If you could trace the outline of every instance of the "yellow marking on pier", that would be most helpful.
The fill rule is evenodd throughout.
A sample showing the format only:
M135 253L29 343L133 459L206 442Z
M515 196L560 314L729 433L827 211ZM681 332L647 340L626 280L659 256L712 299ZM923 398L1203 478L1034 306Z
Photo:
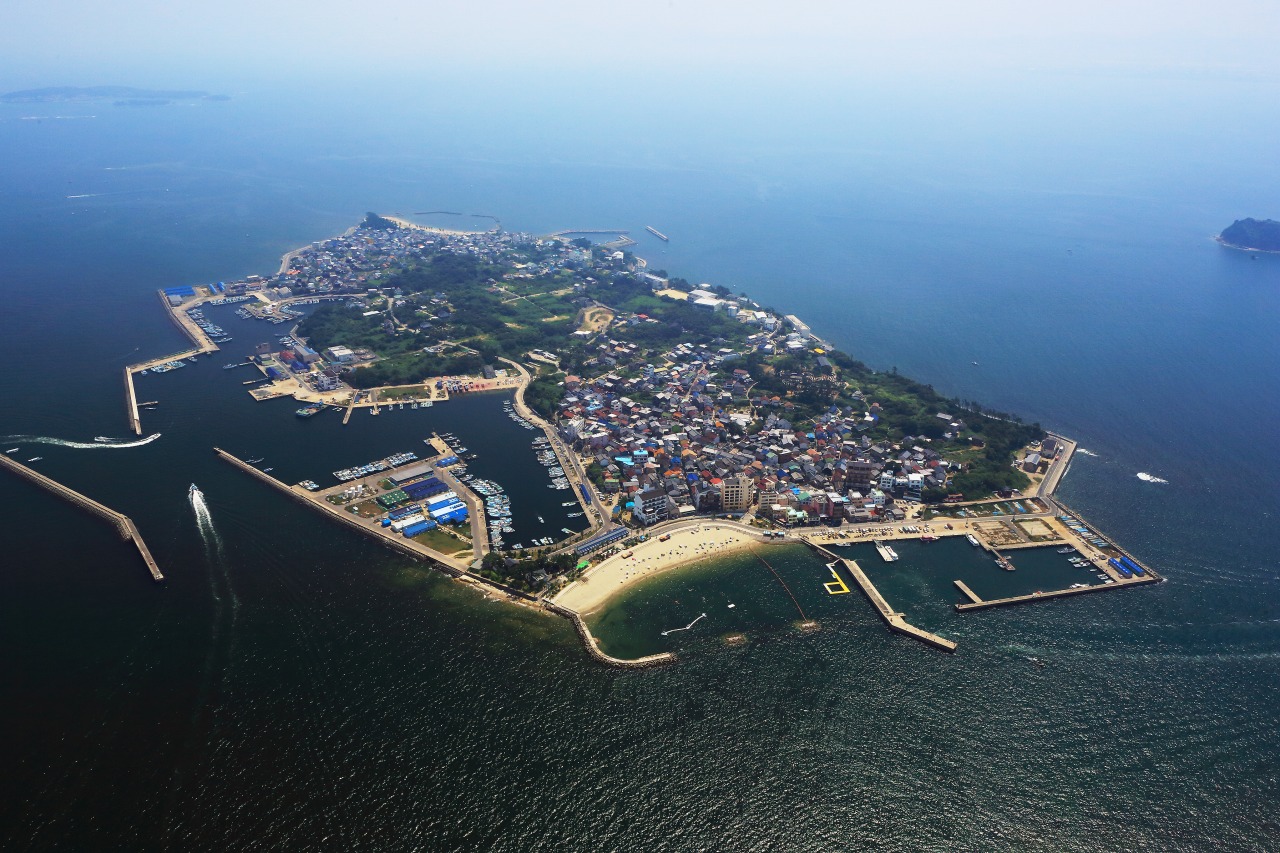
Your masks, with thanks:
M849 593L851 589L836 571L834 563L827 565L832 576L835 580L831 582L824 583L824 587L829 595L837 595Z

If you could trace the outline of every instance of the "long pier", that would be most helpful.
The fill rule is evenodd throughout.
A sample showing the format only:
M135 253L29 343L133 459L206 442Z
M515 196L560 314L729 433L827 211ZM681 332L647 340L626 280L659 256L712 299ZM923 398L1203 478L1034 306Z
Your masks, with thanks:
M127 411L131 428L137 436L142 434L139 408L133 378L133 372L127 367L123 370L126 394Z
M623 229L566 229L554 232L547 236L554 238L573 234L606 234L629 235L630 231Z
M171 306L164 296L163 291L156 291L168 317L194 344L193 348L169 355L150 359L126 366L124 370L127 410L131 429L138 435L142 434L140 415L133 378L134 374L171 361L180 361L196 355L217 351L221 348L186 316L179 316L178 309L185 311L203 304L203 298L199 298L192 303L179 306Z
M484 586L505 594L514 601L531 605L538 605L549 612L570 619L591 657L611 666L629 668L643 668L657 666L672 662L676 659L672 653L662 653L632 660L614 658L603 652L581 616L575 611L535 597L506 585L471 572L466 564L403 538L384 535L379 529L366 525L342 510L314 497L300 487L293 487L265 473L221 448L214 447L215 454L233 466L302 503L354 529L375 537L394 550L426 563L444 574L457 580Z
M1095 584L1078 588L1053 590L989 600L982 599L961 581L954 581L957 587L972 600L955 604L956 611L964 612L1086 594L1130 586L1154 583L1159 583L1163 578L1153 575L1118 581L1111 584Z
M76 505L109 521L116 526L122 538L133 542L137 548L153 578L157 582L164 579L157 564L133 521L128 517L12 459L6 455L0 454L0 465Z
M842 557L819 545L808 538L802 537L806 544L815 550L840 563L852 577L886 624L892 631L912 638L939 649L953 653L957 647L957 643L912 625L906 621L903 614L893 610L887 601L861 569L856 562Z
M344 510L322 499L314 496L300 486L290 486L240 459L227 451L214 447L214 451L218 456L256 479L281 491L303 504L322 513L331 518L375 538L393 549L419 560L426 562L452 577L459 578L465 577L493 588L528 603L536 602L536 598L506 585L470 572L468 562L454 558L397 535L387 535L381 528L368 525Z

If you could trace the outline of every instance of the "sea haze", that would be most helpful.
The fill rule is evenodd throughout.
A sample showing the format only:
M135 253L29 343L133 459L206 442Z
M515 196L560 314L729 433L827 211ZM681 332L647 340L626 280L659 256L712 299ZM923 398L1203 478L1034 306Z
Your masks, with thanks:
M0 832L8 847L315 846L321 838L430 847L671 846L953 848L1152 849L1266 849L1276 836L1280 603L1274 547L1280 412L1280 258L1224 250L1209 238L1238 217L1278 218L1275 92L1271 83L1038 74L933 87L907 80L821 81L797 91L754 80L676 86L657 71L647 80L578 80L538 89L476 73L420 84L363 81L271 92L202 79L181 85L233 93L231 102L133 109L81 104L0 105L0 350L4 448L135 518L169 580L158 589L106 525L13 478L1 479L0 571L0 722L7 763ZM344 431L330 413L302 422L285 403L254 404L217 358L145 382L144 432L162 437L141 447L103 451L32 442L125 435L121 367L183 347L154 290L274 271L281 252L342 231L368 212L448 211L498 216L506 229L627 228L652 267L752 294L862 360L1071 435L1094 454L1077 456L1059 494L1170 581L1158 587L958 617L925 585L894 586L961 650L947 657L889 635L854 595L812 636L772 628L741 650L690 635L684 661L661 672L615 674L590 664L567 626L482 600L262 489L213 457L212 445L279 459L291 480L420 446L427 427L452 430L485 458L484 433L469 441L463 420L500 417L500 398L364 419ZM232 325L234 355L268 333ZM683 611L648 608L652 625L684 625ZM729 598L742 562L710 584ZM192 480L206 492L207 514L186 502ZM494 458L511 437L491 429Z

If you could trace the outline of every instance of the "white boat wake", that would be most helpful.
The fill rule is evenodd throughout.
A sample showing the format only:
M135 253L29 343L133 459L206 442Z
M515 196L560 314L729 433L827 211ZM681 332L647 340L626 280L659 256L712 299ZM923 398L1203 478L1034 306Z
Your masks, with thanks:
M211 562L216 563L221 573L222 580L230 596L233 610L238 610L240 602L232 586L225 564L222 539L215 526L210 510L203 494L195 485L191 484L188 494L201 537L204 542ZM210 575L211 590L216 601L222 601L212 575Z
M1140 472L1136 474L1137 478L1145 482L1156 484L1168 484L1169 481L1145 472Z
M120 449L138 447L148 444L160 438L162 433L156 433L137 440L125 440L99 436L91 442L80 442L45 436L17 435L5 436L0 442L7 441L22 443L44 444L79 449Z
M192 506L200 533L205 540L207 544L212 544L220 550L222 542L214 524L211 514L202 492L193 483L189 490L189 500Z
M704 612L686 626L682 628L669 629L661 632L662 636L667 636L671 633L690 630L696 623L708 615Z

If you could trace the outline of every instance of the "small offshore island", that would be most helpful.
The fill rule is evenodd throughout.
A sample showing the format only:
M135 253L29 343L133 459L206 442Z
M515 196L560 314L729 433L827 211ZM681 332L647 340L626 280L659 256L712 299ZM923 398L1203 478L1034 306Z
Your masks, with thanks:
M1261 220L1247 218L1235 222L1222 231L1216 239L1222 246L1247 251L1274 253L1280 252L1280 222L1271 219Z
M870 541L886 564L898 560L892 541L964 537L996 572L1013 572L1019 552L1053 550L1089 581L986 600L958 579L960 612L1157 582L1161 578L1052 496L1075 451L1074 441L891 372L875 371L818 338L807 324L720 286L694 285L634 257L624 231L564 231L543 237L502 231L446 231L371 213L361 224L336 237L287 253L274 276L163 289L161 302L196 348L129 366L124 373L131 427L142 434L135 378L170 371L219 350L233 338L205 316L206 306L234 305L238 317L290 328L278 343L260 343L225 368L254 367L257 378L243 383L255 400L295 397L302 419L329 408L352 414L447 404L453 396L481 391L514 391L505 413L534 435L530 448L590 526L559 540L505 543L511 517L500 486L467 473L465 436L426 434L427 458L408 452L336 473L337 485L282 483L252 461L215 448L229 463L308 506L464 581L488 588L505 600L569 617L594 657L616 666L649 666L675 659L669 651L623 661L605 654L585 622L623 591L651 577L709 556L748 550L791 592L764 555L772 545L801 542L828 562L816 583L832 596L860 588L889 629L950 652L956 643L913 626L883 598L858 564L829 549ZM591 242L586 233L617 235L610 243ZM802 631L818 627L800 611ZM292 306L317 305L306 317Z

